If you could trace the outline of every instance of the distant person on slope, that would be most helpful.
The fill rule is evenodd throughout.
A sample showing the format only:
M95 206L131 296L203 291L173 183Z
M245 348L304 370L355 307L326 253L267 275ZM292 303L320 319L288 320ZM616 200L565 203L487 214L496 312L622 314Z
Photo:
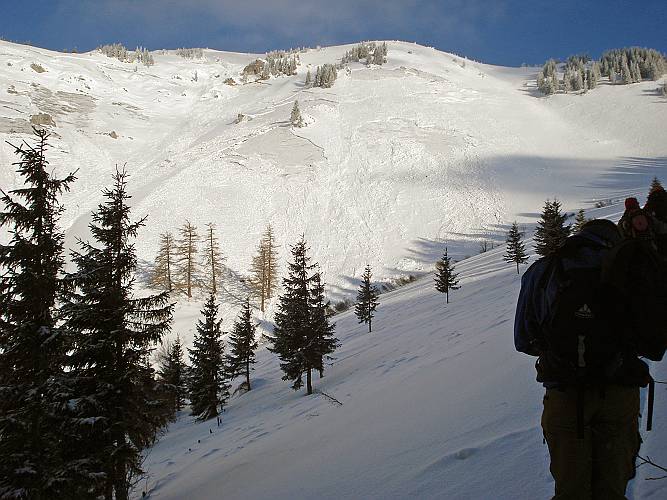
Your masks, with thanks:
M555 481L555 500L575 499L624 500L627 483L635 475L635 459L640 446L639 425L639 387L645 387L651 381L647 366L638 356L661 360L667 343L661 322L651 322L649 313L642 324L637 312L640 301L631 297L639 294L632 287L644 274L630 275L627 258L648 247L637 239L624 241L616 225L606 220L593 220L588 222L553 255L536 261L524 274L516 312L514 338L517 351L537 356L537 380L546 387L542 424L551 459L550 470Z

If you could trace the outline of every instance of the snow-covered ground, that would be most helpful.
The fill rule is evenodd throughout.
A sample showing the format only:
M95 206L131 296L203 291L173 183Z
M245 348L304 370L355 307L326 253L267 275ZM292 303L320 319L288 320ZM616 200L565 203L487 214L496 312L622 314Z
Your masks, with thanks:
M51 166L60 173L77 169L79 180L65 197L68 246L82 235L116 164L128 164L135 216L150 215L136 245L142 263L153 260L160 232L175 229L187 219L201 227L208 221L217 223L231 273L221 308L227 329L238 310L234 302L235 276L246 273L262 230L271 222L285 258L289 246L303 232L324 271L332 300L353 294L366 262L372 265L377 280L430 271L446 242L456 260L477 253L479 239L501 240L513 219L530 228L547 197L559 197L568 211L588 207L590 216L620 217L620 200L629 193L643 195L653 175L667 181L667 102L656 94L657 81L619 87L604 84L587 94L540 97L534 88L535 69L494 67L410 43L389 42L388 64L370 68L354 63L330 89L304 89L305 71L339 60L349 45L302 52L298 75L242 85L238 72L258 56L205 50L203 59L185 60L171 53L156 54L153 67L122 63L98 53L62 54L0 41L0 187L16 186L11 144L28 138L30 116L42 112L53 116ZM534 381L532 360L513 351L511 331L519 278L498 249L459 262L463 286L447 307L427 277L383 297L371 335L348 313L336 317L342 346L317 387L343 404L320 395L305 397L280 380L277 359L261 348L252 392L231 399L220 428L194 423L185 414L147 455L149 498L545 498L551 489L539 423L541 389ZM667 392L662 384L657 392L656 430L645 437L644 452L666 464ZM201 300L178 302L174 329L190 344ZM667 492L667 481L634 481L634 498L663 498ZM287 121L296 99L309 126L295 130ZM655 365L656 379L667 380L665 366ZM591 209L596 201L611 199L613 206ZM230 76L240 84L232 86L223 83ZM642 466L640 477L652 474ZM247 118L235 124L239 112Z

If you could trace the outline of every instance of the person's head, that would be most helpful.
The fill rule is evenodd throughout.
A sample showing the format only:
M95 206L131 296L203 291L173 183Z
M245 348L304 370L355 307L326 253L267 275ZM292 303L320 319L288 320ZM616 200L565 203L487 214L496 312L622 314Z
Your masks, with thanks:
M592 235L606 242L610 247L621 241L622 236L616 224L609 220L605 219L594 219L588 221L581 227L580 234L588 235Z
M631 211L640 209L640 206L638 200L634 197L630 197L625 199L625 210L627 211Z

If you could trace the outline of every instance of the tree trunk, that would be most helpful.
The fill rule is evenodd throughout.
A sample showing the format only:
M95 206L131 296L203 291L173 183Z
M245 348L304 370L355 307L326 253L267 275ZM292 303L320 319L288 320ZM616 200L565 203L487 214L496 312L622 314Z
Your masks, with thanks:
M446 302L448 305L449 301L448 299L449 297L449 293L447 290L446 295Z
M519 262L516 263L517 269L517 274L520 274L519 269Z
M307 394L310 395L313 393L312 386L312 375L310 366L307 370Z
M250 380L250 376L249 361L246 361L246 376L247 390L250 391L251 389Z
M370 334L372 331L372 320L369 316L368 326L369 324L369 330L368 330Z

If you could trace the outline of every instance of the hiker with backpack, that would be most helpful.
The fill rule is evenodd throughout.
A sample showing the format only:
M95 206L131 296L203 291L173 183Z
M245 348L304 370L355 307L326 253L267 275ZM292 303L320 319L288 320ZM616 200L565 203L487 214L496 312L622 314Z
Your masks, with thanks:
M614 223L605 219L586 222L578 233L569 237L555 253L538 260L524 273L516 312L514 338L517 351L537 357L537 378L546 388L542 418L542 427L551 458L550 470L555 481L555 499L623 499L628 482L635 474L635 460L640 444L639 426L640 390L651 382L647 364L638 357L660 360L664 354L667 343L661 316L664 312L665 296L661 279L662 266L652 246L639 238L624 239Z

